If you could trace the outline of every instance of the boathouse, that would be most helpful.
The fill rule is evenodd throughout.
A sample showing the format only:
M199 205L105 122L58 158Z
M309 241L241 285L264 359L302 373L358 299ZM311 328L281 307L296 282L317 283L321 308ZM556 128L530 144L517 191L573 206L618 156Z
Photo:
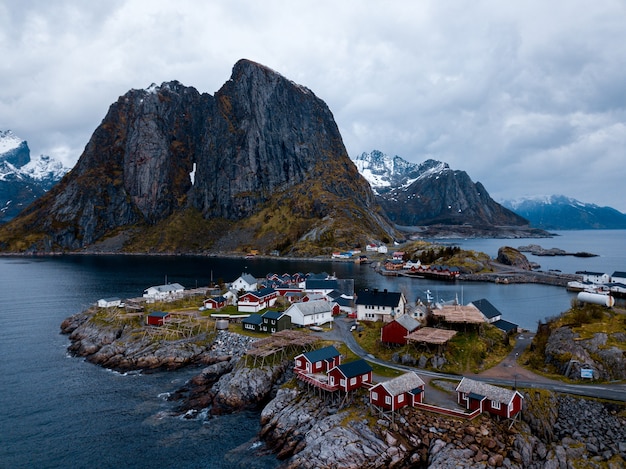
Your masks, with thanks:
M414 406L418 403L423 402L425 382L414 372L409 372L395 378L377 384L370 389L370 402L374 405L385 411L394 411L407 406Z
M330 386L339 386L339 389L346 393L359 388L365 385L371 385L372 381L372 368L365 360L361 359L336 366L328 372L328 380Z
M326 373L331 369L337 366L341 363L341 355L334 346L328 346L323 348L301 354L295 357L295 372L318 373Z
M464 377L456 388L458 403L471 411L477 410L506 418L513 418L522 410L523 396L516 390L512 390L495 386L489 384Z

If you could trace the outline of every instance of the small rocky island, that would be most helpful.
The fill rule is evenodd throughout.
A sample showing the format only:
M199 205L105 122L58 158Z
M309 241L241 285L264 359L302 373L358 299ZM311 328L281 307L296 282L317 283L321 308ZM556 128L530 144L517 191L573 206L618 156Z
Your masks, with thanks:
M559 248L551 248L547 249L535 244L523 246L518 247L519 252L527 252L533 255L538 256L563 256L586 257L597 257L597 254L586 252L568 252Z
M266 357L261 365L250 358L250 352L259 341L237 333L215 329L199 322L191 333L184 337L170 337L150 333L136 316L107 315L95 307L64 320L61 331L70 336L70 352L100 366L121 370L173 369L191 365L201 366L201 371L184 386L171 394L178 414L192 419L206 408L212 416L253 408L260 411L261 428L258 438L282 460L284 468L459 468L494 467L525 468L594 467L623 467L626 457L626 413L623 405L571 397L538 390L523 391L524 408L518 421L501 420L483 413L471 421L411 408L401 409L392 421L371 411L367 392L356 392L340 404L330 404L293 376L293 357L280 355ZM443 379L439 385L445 390L452 384Z

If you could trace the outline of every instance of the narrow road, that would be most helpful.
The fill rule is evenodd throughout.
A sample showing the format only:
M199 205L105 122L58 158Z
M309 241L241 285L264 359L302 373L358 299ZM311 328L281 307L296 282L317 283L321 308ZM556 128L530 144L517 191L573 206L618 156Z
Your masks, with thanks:
M524 333L518 336L515 347L507 357L498 365L480 374L467 374L470 378L496 385L533 389L544 389L556 392L626 402L626 384L622 383L606 384L569 384L537 375L517 364L517 358L528 345L532 342L533 334ZM358 356L376 364L401 371L417 371L424 381L435 378L444 379L459 380L462 376L431 371L399 364L382 360L365 351L357 342L350 328L355 321L344 317L339 317L335 320L333 330L320 334L326 339L343 341L349 349Z

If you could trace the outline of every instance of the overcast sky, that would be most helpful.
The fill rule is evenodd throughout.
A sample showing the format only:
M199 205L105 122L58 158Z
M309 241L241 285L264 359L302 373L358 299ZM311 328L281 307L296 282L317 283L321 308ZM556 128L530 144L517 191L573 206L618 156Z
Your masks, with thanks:
M234 63L243 57L263 64L313 91L332 110L351 158L374 149L418 163L430 158L447 162L454 169L465 170L474 181L481 181L495 200L556 193L626 212L626 3L622 0L417 1L273 0L162 1L0 0L0 131L9 129L29 143L32 155L49 154L73 166L112 103L129 90L174 79L212 95L228 80Z

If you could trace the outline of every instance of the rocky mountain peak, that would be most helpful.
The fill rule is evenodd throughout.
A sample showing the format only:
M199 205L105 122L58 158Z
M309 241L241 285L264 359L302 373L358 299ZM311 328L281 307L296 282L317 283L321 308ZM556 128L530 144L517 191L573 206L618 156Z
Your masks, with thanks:
M267 67L248 60L240 60L233 68L230 79L212 96L173 81L139 90L131 90L111 105L105 117L92 136L74 169L62 182L32 206L16 221L11 233L25 231L39 233L28 249L82 249L123 231L144 247L151 238L149 250L163 250L164 226L177 226L181 217L192 217L196 226L204 230L205 236L184 233L174 234L169 238L188 237L196 249L206 250L216 245L229 251L252 245L265 250L292 250L300 244L341 248L349 239L350 245L382 239L392 239L395 232L382 213L369 186L350 161L332 114L325 103L304 86L298 85ZM168 249L188 250L176 239L170 239ZM23 245L22 241L6 242L3 246Z
M61 179L68 170L58 161L44 154L31 160L30 151L27 142L14 134L10 129L6 131L0 131L0 222L6 222L15 217L22 209L42 195Z
M485 226L504 225L520 226L529 224L526 220L493 201L482 184L473 182L466 172L451 169L447 163L431 159L418 164L409 162L398 156L392 158L375 149L370 153L364 153L355 159L356 166L375 191L377 199L391 220L401 226L420 226L437 224Z

